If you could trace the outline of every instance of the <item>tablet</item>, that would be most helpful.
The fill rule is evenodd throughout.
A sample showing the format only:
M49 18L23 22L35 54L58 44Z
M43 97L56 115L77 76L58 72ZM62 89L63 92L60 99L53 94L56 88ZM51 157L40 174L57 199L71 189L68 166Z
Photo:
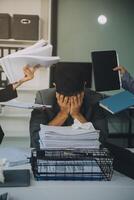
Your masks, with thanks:
M95 51L91 52L92 63L93 67L94 75L95 87L96 91L104 91L115 90L120 89L120 81L119 72L117 71L113 71L113 67L114 68L119 65L117 57L117 54L115 50L109 50L107 51Z

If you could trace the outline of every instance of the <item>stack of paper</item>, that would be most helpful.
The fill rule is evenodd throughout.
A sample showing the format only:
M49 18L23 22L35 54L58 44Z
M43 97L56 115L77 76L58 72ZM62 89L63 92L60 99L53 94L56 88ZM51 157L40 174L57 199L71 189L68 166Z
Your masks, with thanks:
M28 102L20 102L16 100L11 100L7 102L0 102L0 105L5 106L18 108L31 109L39 109L50 108L53 106L49 105L44 104L46 105L32 103Z
M40 40L35 44L22 50L20 50L16 52L6 56L0 59L0 65L2 66L5 73L11 83L12 83L19 80L24 76L23 69L24 66L29 65L29 66L38 65L46 67L48 67L55 63L59 62L60 58L57 56L52 56L52 45L47 43L45 40Z
M98 138L99 140L99 131L94 129L95 130L89 130L81 128L79 129L73 129L72 127L66 126L54 126L40 125L39 138L40 136L40 147L41 149L50 148L99 148L100 142L99 144Z

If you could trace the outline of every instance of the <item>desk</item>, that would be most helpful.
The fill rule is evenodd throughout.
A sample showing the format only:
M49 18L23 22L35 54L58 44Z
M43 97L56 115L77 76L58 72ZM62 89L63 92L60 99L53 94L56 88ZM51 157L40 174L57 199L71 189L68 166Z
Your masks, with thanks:
M31 186L27 187L15 188L0 188L0 194L5 192L9 192L10 195L12 200L83 200L81 199L88 200L133 200L134 198L134 180L123 175L115 171L113 175L113 177L111 181L35 181L33 176L31 172ZM30 168L29 164L23 166L19 166L19 168ZM9 140L5 140L3 145L1 146L4 146L11 142L7 141ZM15 140L16 144L17 146L17 140ZM20 141L21 146L22 145L22 141ZM23 144L26 146L27 142ZM21 139L18 139L18 143L19 141Z
M133 147L132 142L132 135L133 137L132 132L133 132L132 129L132 116L134 109L134 107L131 107L127 110L129 110L129 121L128 134L128 146L129 148Z
M31 186L29 187L15 188L0 188L0 193L8 191L10 195L12 200L54 200L52 199L59 200L83 200L81 199L87 200L91 199L92 200L133 200L134 196L134 180L128 178L116 172L115 171L113 176L112 181L108 182L100 181L101 182L94 181L96 182L86 181L85 182L79 181L47 181L34 181L32 174L31 175Z

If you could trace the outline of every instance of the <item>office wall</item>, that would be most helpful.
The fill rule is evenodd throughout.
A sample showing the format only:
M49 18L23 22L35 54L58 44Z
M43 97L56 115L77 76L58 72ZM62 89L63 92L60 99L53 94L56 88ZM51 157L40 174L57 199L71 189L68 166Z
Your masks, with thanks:
M120 64L125 65L134 77L134 14L134 0L58 0L58 39L57 43L58 45L58 49L57 53L63 61L91 61L90 52L93 50L106 50L115 49L119 56L119 60ZM122 123L115 121L110 124L111 133L115 128L119 133L119 130L123 132L127 132L128 128L126 124L122 128ZM107 18L107 23L104 25L100 25L97 21L98 15L104 14ZM104 92L110 94L116 93L119 91L112 91L110 92Z
M134 0L59 0L58 13L58 54L62 60L70 61L91 61L90 54L91 50L106 50L113 49L117 50L119 57L120 64L126 66L133 75L134 73L134 63L133 59L134 55L134 47L133 43L134 39ZM107 15L107 22L104 26L97 23L97 17L101 14Z

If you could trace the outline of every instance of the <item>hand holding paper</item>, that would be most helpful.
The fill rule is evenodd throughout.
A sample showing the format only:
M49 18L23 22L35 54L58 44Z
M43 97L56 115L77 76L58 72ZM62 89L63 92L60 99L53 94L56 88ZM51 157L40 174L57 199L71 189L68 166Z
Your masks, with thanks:
M55 63L59 62L60 58L57 56L52 56L52 46L51 44L47 44L46 41L42 40L40 40L35 44L31 46L19 51L6 56L0 59L0 63L2 66L4 71L10 82L11 83L18 81L22 79L23 79L24 74L23 71L23 67L29 65L27 66L32 67L38 65L46 67L48 67Z
M39 65L36 65L32 67L29 67L28 65L23 67L24 77L17 82L16 82L12 84L14 89L14 90L19 87L19 86L25 82L30 80L34 78L34 74Z

